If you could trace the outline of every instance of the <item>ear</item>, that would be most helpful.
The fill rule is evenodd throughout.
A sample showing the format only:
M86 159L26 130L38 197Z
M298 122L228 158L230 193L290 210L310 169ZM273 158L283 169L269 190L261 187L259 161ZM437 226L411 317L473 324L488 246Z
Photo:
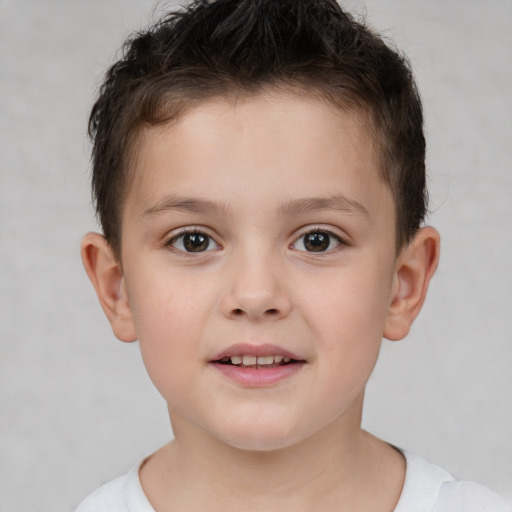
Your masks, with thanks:
M384 330L384 337L394 341L402 339L407 335L414 320L420 311L425 299L430 281L437 267L439 259L440 241L439 233L433 227L424 227L417 232L414 238L402 251L397 259L390 306L389 307Z
M94 287L103 310L106 315L117 338L125 342L133 342L137 338L131 310L126 291L125 282L121 265L116 259L110 246L104 237L97 233L88 233L82 240L81 249L82 261L88 276Z

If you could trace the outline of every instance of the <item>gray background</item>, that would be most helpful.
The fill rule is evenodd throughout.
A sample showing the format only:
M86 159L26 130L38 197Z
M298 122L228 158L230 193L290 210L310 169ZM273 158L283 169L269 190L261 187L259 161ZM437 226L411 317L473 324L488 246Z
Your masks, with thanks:
M79 243L83 233L96 228L88 192L88 144L85 134L88 112L101 76L127 32L145 24L153 14L153 0L0 0L0 440L0 512L70 510L92 489L127 470L142 456L166 442L171 435L164 403L146 377L136 344L128 345L115 341L80 264ZM352 0L344 4L359 14L368 11L368 22L396 42L410 55L425 102L432 212L429 222L440 229L443 239L441 265L431 287L429 298L408 340L397 343L384 342L382 357L368 388L364 427L392 442L426 456L462 478L477 480L512 499L512 275L511 206L512 178L511 32L512 4L511 0L369 0L365 3Z

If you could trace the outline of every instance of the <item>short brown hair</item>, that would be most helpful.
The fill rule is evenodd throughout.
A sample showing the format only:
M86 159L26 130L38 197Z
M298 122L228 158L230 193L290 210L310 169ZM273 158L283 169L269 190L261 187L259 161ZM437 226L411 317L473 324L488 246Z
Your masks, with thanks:
M92 158L93 165L92 186L96 210L105 235L116 255L120 257L121 229L121 210L129 178L130 160L133 156L138 132L143 127L171 121L192 105L213 97L234 94L255 94L269 88L299 88L319 94L335 106L346 110L355 109L367 115L379 156L383 177L390 187L396 206L397 248L401 247L410 240L423 221L427 204L422 106L407 59L367 27L342 10L335 0L196 0L183 10L169 13L153 26L130 37L124 44L122 58L110 67L90 116L89 133L93 143Z

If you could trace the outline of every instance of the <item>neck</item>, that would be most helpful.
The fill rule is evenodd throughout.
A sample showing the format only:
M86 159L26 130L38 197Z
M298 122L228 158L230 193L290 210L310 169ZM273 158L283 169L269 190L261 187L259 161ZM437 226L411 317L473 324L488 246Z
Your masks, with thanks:
M296 510L364 510L361 506L361 498L370 494L377 495L374 474L382 473L382 443L360 429L361 413L360 407L349 416L332 424L305 440L292 446L270 451L252 451L239 449L210 436L200 429L189 424L176 414L171 414L175 440L155 454L141 471L141 478L145 491L156 510ZM389 499L397 501L399 493ZM371 482L372 492L365 488ZM366 510L381 510L371 507Z

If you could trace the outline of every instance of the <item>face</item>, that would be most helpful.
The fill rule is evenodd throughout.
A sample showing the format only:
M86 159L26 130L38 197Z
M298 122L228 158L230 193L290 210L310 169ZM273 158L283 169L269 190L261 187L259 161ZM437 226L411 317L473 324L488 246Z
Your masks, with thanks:
M229 444L246 449L269 450L293 445L333 427L356 425L361 412L363 391L377 358L392 296L395 271L395 218L391 192L380 177L373 146L356 118L341 114L319 100L279 93L233 101L214 99L190 111L173 125L149 129L143 134L134 177L123 211L122 238L123 283L145 364L153 382L168 403L171 420Z

